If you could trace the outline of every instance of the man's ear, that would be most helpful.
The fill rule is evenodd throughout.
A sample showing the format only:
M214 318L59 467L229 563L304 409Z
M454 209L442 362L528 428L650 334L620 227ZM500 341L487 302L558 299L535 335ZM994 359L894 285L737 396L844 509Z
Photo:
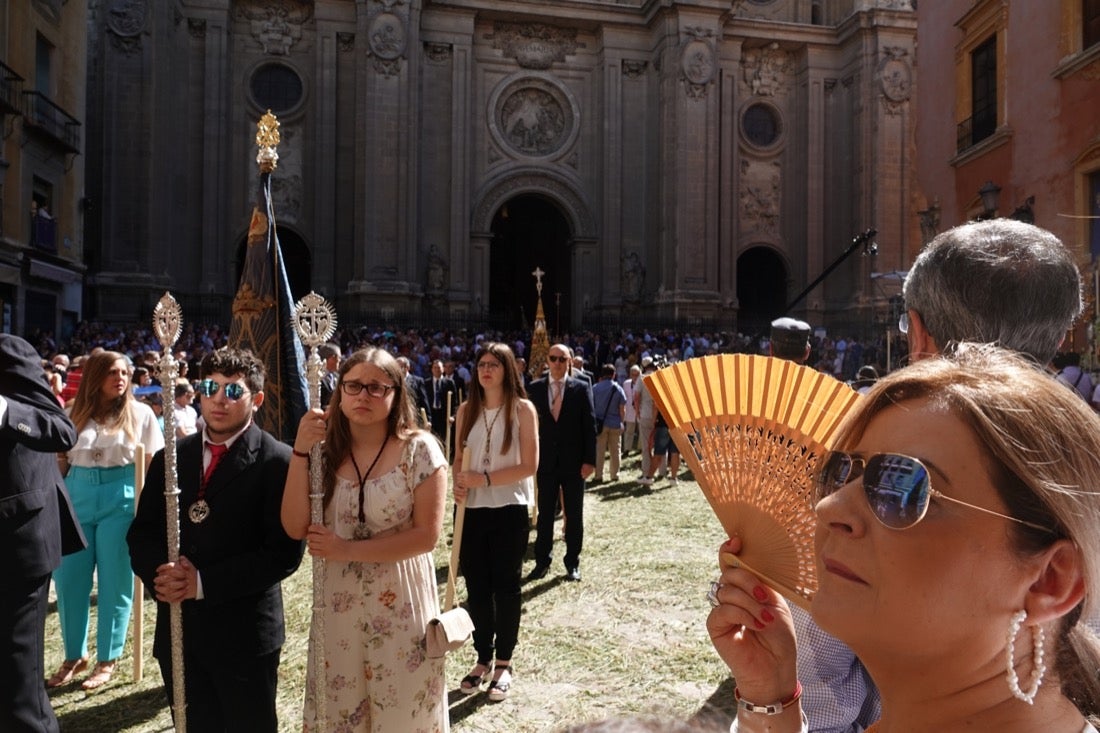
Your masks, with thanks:
M1079 548L1067 538L1055 542L1038 557L1038 576L1028 590L1024 603L1030 622L1041 624L1056 620L1066 615L1083 600L1085 592L1084 567Z
M940 348L935 340L927 330L920 315L915 310L909 309L907 313L908 317L908 329L907 338L909 349L909 358L910 362L940 354Z
M259 391L253 394L253 410L256 410L263 404L265 395L263 391Z

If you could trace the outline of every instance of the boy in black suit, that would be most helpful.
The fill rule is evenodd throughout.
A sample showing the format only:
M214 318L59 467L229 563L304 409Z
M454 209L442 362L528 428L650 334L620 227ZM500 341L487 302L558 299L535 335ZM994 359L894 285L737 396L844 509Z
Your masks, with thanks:
M199 386L206 429L177 443L180 516L180 562L167 563L164 454L160 452L153 460L134 521L127 537L134 571L157 596L158 610L154 647L171 704L172 674L168 603L182 602L185 680L188 728L197 731L278 731L275 703L278 665L285 634L280 581L298 568L305 546L284 534L280 518L282 495L292 449L256 426L252 415L263 404L264 367L248 350L220 349L203 359Z

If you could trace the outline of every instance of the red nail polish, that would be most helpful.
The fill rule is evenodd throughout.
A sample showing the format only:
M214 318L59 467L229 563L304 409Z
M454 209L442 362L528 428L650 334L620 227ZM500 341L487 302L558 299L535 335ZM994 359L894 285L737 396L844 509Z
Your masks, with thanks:
M770 623L774 620L774 616L765 608L761 613L761 617L765 623Z
M762 602L767 599L767 594L764 588L760 586L755 586L752 592L755 599Z
M758 620L754 619L753 623L756 628L761 630L765 628L765 625Z

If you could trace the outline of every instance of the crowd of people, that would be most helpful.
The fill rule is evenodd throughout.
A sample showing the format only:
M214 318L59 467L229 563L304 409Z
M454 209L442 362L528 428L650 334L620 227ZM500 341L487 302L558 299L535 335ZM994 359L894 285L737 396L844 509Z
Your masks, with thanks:
M14 631L0 651L0 729L58 730L41 677L42 629L50 572L57 586L66 658L46 686L71 685L87 665L87 616L93 566L100 586L97 665L81 683L88 690L109 682L131 603L125 588L131 567L153 591L158 605L155 651L173 714L181 715L170 639L171 607L180 603L188 728L195 730L278 730L274 697L285 633L280 581L295 571L305 553L325 561L321 582L324 640L311 636L309 673L302 717L306 731L448 730L448 689L443 660L426 656L425 627L439 613L434 558L448 505L448 463L464 520L458 561L473 627L473 665L453 688L498 703L510 698L523 645L521 587L544 580L553 566L555 517L564 519L563 580L581 582L586 484L622 478L621 452L639 450L641 484L678 476L680 455L641 377L665 364L703 354L745 349L825 369L863 391L818 468L816 547L818 586L809 609L791 604L737 561L749 538L732 537L719 548L719 578L710 585L707 631L735 679L736 731L895 732L916 730L1093 733L1100 711L1100 607L1100 425L1078 363L1048 367L1082 308L1080 275L1067 249L1048 232L1019 222L996 220L957 227L937 237L917 258L904 287L903 336L912 364L880 377L882 343L828 338L795 318L778 319L763 342L715 333L586 335L550 345L545 375L526 374L527 343L516 335L343 331L326 351L326 404L303 415L292 446L278 442L252 420L264 403L265 370L253 354L224 346L221 328L195 328L179 354L199 372L169 387L183 409L198 394L196 429L176 441L180 514L179 558L166 551L165 439L133 392L153 393L157 345L140 329L80 329L83 359L40 361L42 354L17 337L0 337L0 436L22 465L38 467L33 479L9 466L11 485L42 496L21 505L32 514L46 506L52 526L29 535L0 513L0 547L26 560L26 570L0 580L0 622ZM149 476L132 523L121 515L133 510L136 444L144 445ZM531 509L536 509L533 568L523 577ZM316 522L310 496L319 477L324 516Z

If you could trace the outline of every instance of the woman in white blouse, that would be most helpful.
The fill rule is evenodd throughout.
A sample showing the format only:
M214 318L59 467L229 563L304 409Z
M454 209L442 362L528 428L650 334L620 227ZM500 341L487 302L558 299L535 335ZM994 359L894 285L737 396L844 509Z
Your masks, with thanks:
M460 684L461 692L475 695L489 679L488 698L496 703L507 698L511 685L511 660L518 638L521 609L521 570L529 536L528 511L534 500L534 476L538 463L538 437L536 409L527 398L511 349L506 344L484 342L475 356L476 377L468 398L458 408L456 419L457 444L467 450L457 450L454 465L454 489L456 502L466 502L465 524L461 544L459 564L467 586L467 607L474 625L473 640L478 663ZM464 466L461 457L464 452L470 461Z
M47 681L49 688L65 685L88 666L88 630L93 571L98 581L97 665L81 686L88 691L108 683L123 649L131 611L134 582L125 537L134 514L136 446L144 444L146 469L153 455L164 447L164 438L152 408L135 400L131 388L132 365L124 355L106 350L89 357L84 364L83 377L69 414L79 433L76 445L59 459L67 487L89 545L84 551L64 557L60 568L54 573L65 658L56 674Z

